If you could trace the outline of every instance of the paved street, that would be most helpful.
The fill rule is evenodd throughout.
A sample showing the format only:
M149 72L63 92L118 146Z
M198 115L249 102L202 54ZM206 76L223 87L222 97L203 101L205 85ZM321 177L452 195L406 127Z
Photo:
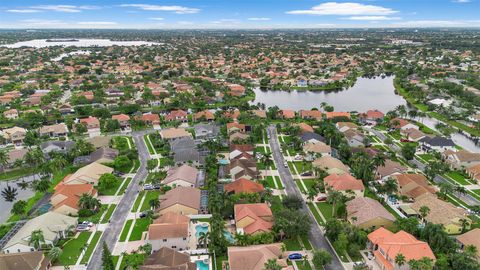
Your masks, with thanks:
M104 240L112 251L121 233L124 224L128 216L128 215L138 193L138 183L147 177L146 162L149 157L149 153L143 138L144 133L145 134L149 132L136 132L132 133L134 141L139 153L139 158L141 163L140 167L130 183L124 195L117 206L111 218L109 225L102 235L96 248L90 259L90 262L87 268L89 270L102 270L102 244Z
M284 168L284 159L279 144L275 126L268 126L267 131L270 136L269 144L272 150L272 154L278 169L279 174L285 187L286 193L290 195L295 195L301 198L301 193L299 189L295 183L292 175L288 168ZM301 210L301 211L308 214L312 223L309 239L313 246L318 249L324 249L331 253L333 258L332 263L324 267L327 270L337 270L344 269L343 265L339 260L335 253L328 243L319 226L316 226L316 221L312 213L308 209L305 202Z

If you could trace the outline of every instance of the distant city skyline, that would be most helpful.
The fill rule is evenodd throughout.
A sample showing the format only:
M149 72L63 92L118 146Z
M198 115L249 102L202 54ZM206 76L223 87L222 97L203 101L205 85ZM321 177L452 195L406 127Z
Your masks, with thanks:
M283 28L377 28L390 27L394 28L407 27L411 28L434 27L480 27L480 0L374 0L340 1L296 0L231 0L227 1L215 0L164 1L152 0L58 1L19 0L21 1L3 1L0 5L0 28L80 28L87 29L91 28L172 29L260 29Z

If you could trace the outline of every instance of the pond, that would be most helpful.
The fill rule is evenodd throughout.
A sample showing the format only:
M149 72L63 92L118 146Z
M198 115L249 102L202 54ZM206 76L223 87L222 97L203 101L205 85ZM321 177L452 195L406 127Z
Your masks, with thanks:
M325 102L334 107L335 111L353 111L364 112L371 109L377 109L385 113L393 109L399 105L406 105L406 101L401 96L396 94L393 84L394 76L386 77L364 78L358 78L356 82L353 86L343 90L337 91L289 91L261 90L258 88L254 89L256 97L252 103L256 104L259 102L263 103L268 107L277 106L281 109L289 109L296 110L316 108L320 109L320 103Z
M12 48L30 47L39 48L57 46L70 47L68 46L85 47L98 47L121 46L138 46L145 45L149 46L154 45L163 45L160 43L141 41L113 41L109 39L80 39L64 40L60 39L56 40L36 39L34 40L26 41L13 43L13 44L0 45L5 47Z

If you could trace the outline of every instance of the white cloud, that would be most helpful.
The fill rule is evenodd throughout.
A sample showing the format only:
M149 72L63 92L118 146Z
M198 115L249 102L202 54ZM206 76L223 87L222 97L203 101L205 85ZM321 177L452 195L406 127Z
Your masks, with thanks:
M24 13L29 13L45 11L65 12L68 13L77 13L82 11L83 10L87 10L100 9L100 7L96 6L84 5L80 6L70 5L39 5L37 6L32 6L28 8L30 9L16 9L15 12Z
M253 21L268 21L272 18L262 17L250 17L252 18L248 18L248 20Z
M35 13L40 12L39 10L31 9L10 9L5 11L8 11L6 12L19 13Z
M160 5L142 4L122 4L121 7L132 7L137 8L148 11L168 11L173 12L179 14L190 14L197 13L201 10L199 9L180 6L164 6Z
M240 21L235 19L221 19L219 20L209 22L212 24L236 24L240 23Z
M83 22L79 22L76 24L83 25L117 25L117 23L116 22L104 21L87 21Z
M353 16L345 18L342 19L352 20L356 20L371 21L378 21L395 20L399 20L402 18L398 17L397 17L379 16Z
M34 27L60 27L65 25L65 22L58 20L53 20L33 19L25 19L27 20L22 20L20 21L22 24Z
M152 17L148 19L153 20L160 21L164 20L164 18L158 17Z
M454 0L451 2L456 3L468 3L472 1L470 0Z
M326 2L306 10L294 10L286 12L288 14L296 14L319 15L389 15L399 12L392 9L379 6L348 2L344 3L330 2Z

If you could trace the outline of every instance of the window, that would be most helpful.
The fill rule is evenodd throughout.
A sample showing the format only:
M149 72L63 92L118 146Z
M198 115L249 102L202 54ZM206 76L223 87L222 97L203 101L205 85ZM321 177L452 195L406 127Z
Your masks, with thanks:
M188 238L184 237L183 240L186 240Z
M175 246L171 246L172 249L178 248Z
M163 242L167 242L167 239L163 239Z

